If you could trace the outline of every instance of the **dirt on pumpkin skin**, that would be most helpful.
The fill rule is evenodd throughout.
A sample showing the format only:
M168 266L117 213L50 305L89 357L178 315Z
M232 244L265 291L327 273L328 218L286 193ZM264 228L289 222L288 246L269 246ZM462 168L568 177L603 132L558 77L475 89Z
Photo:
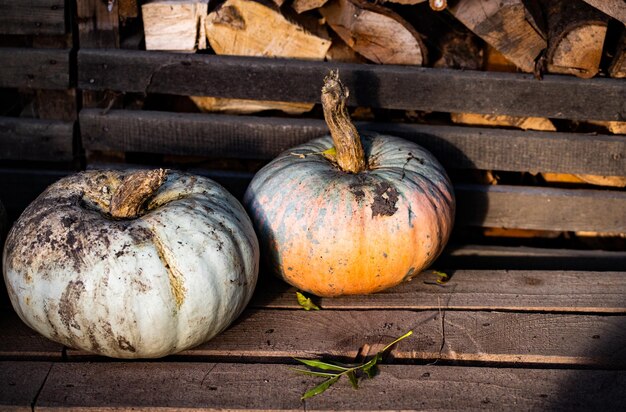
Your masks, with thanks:
M374 192L375 194L371 207L372 211L372 219L376 216L393 216L397 210L396 204L399 198L399 194L395 187L387 182L380 182L376 187Z

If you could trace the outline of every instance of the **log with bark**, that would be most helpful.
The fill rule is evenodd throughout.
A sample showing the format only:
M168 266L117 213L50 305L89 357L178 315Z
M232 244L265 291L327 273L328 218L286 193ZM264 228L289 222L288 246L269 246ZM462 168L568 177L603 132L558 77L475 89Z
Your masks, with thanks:
M330 0L319 10L326 22L343 40L347 44L357 52L372 62L383 64L421 65L426 64L427 56L426 49L418 33L412 26L396 13L384 7L361 0Z
M547 24L548 46L546 53L547 70L551 73L571 74L583 78L590 78L596 75L599 69L608 22L608 17L604 14L581 0L543 0Z
M533 72L535 65L535 61L547 45L546 41L537 24L521 0L462 0L449 7L455 17L524 72Z
M610 76L614 78L626 78L626 29L624 29L617 44L611 64L608 70Z

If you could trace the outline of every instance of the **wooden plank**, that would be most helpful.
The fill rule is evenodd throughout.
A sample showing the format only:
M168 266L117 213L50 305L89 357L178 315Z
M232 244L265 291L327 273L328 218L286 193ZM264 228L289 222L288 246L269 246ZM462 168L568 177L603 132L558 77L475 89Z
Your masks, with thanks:
M487 186L455 184L455 193L457 197L457 221L462 224L473 226L567 231L626 232L626 193L621 191L590 190L584 189L563 189L498 185Z
M478 269L485 270L508 269L514 268L518 270L560 270L593 271L615 271L626 267L626 251L616 251L564 249L491 245L460 245L448 244L442 255L433 266L448 269Z
M70 87L70 77L69 58L70 51L65 49L34 49L12 48L0 48L0 59L3 63L0 66L0 87L15 88L60 89L66 89Z
M451 310L487 310L536 312L613 313L626 314L626 272L553 271L501 270L445 270L451 279L444 284L437 284L438 276L428 269L410 281L376 294L361 296L346 296L335 298L313 298L322 309L335 310L436 310L440 308ZM279 280L266 276L259 286L250 305L257 308L300 309L295 296L296 289Z
M66 30L65 13L65 0L0 0L0 34L29 35L60 35L65 34Z
M244 158L269 159L294 146L328 133L324 120L161 112L112 110L105 113L97 109L83 109L80 113L82 141L87 150L115 151ZM596 174L608 176L626 176L626 139L616 136L507 130L488 128L364 122L358 122L359 128L403 137L416 142L431 151L446 167L490 170Z
M0 318L0 359L9 360L60 360L62 357L63 345L51 341L26 326L12 310L3 309Z
M32 405L44 383L52 366L51 362L28 362L0 361L0 410L16 412L20 411L27 412L32 411Z
M81 48L115 48L119 47L119 29L118 2L110 0L105 1L101 0L76 0L76 9L78 28L78 34L79 44Z
M626 355L621 347L626 337L626 316L620 315L611 316L544 313L454 311L445 310L443 301L441 310L426 311L386 310L326 310L307 312L303 310L289 310L249 309L227 330L212 340L176 355L174 359L201 359L232 362L283 362L295 357L331 357L348 362L376 353L395 338L410 330L415 334L397 345L390 354L395 360L428 362L441 361L458 361L483 363L551 365L583 367L626 368ZM72 360L92 360L98 358L83 351L67 350L67 357Z
M31 119L0 117L0 159L7 160L27 160L57 162L69 162L73 160L73 123L69 122L50 120Z
M297 375L286 365L264 364L186 363L142 363L101 363L55 364L36 403L35 410L106 410L119 409L176 411L202 408L206 410L359 410L368 411L391 410L469 410L481 409L504 410L620 410L626 400L626 374L622 371L568 370L512 368L485 368L431 365L383 365L375 378L362 381L361 388L355 392L344 378L323 394L302 402L299 396L320 382L319 378Z
M368 65L247 57L160 53L123 50L97 50L81 49L78 54L78 87L88 90L109 89L130 92L199 95L264 100L304 102L319 102L322 80L331 68L338 68L344 82L351 92L349 104L363 106L453 112L468 112L579 119L626 120L626 84L612 79L590 79L583 81L565 76L545 76L541 82L529 75L510 73L493 73L387 65Z

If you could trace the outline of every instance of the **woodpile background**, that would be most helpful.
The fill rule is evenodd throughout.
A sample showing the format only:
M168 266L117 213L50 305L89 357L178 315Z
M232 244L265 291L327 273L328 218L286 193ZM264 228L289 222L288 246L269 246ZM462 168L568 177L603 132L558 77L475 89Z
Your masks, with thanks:
M81 124L78 114L89 121L99 108L101 116L116 110L132 110L140 116L157 111L172 113L215 113L258 116L270 119L321 120L321 106L311 101L251 99L161 91L116 91L106 87L80 88L81 81L91 86L93 79L81 79L81 50L143 50L205 55L209 54L294 59L342 64L416 66L458 71L526 73L540 81L545 74L557 74L579 79L626 78L626 4L621 0L497 0L376 0L219 0L123 0L37 1L45 20L30 17L31 26L23 24L30 7L14 0L5 0L0 3L0 25L5 32L0 41L10 76L0 87L0 118L7 137L0 145L0 168L20 171L4 179L6 188L14 188L11 176L18 181L31 169L33 181L42 182L71 171L102 166L141 166L162 165L181 169L220 170L235 173L255 173L268 159L238 154L212 156L199 150L198 154L121 149L100 143L89 122ZM555 116L547 117L464 111L405 110L373 105L363 102L350 108L356 121L391 124L451 126L457 125L497 129L597 135L625 135L626 123L619 111L609 120ZM610 189L623 195L626 180L623 176L484 168L451 168L452 179L458 184L512 185L579 189ZM622 229L597 231L495 227L497 222L488 227L460 227L455 234L461 241L482 242L494 236L499 243L514 239L514 243L617 249L626 248ZM42 75L21 72L38 57ZM53 142L54 152L43 148L32 132ZM31 194L25 191L19 204L24 204ZM9 206L10 217L20 213ZM24 47L34 49L21 56ZM73 68L78 58L78 76ZM472 96L454 96L461 101ZM578 105L590 104L582 98ZM205 81L197 71L198 81Z

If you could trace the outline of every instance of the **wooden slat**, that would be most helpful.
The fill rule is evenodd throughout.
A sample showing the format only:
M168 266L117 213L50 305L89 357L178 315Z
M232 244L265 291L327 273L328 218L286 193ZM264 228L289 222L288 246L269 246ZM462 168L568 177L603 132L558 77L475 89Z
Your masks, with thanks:
M65 410L69 408L84 410L124 409L173 411L197 409L214 410L361 410L366 411L397 410L474 410L487 408L496 410L618 410L626 403L626 374L621 371L611 371L491 368L443 366L383 365L375 379L363 380L359 391L353 390L344 378L323 394L301 402L300 395L320 382L319 378L298 375L286 365L258 364L251 365L215 363L114 363L54 364L34 410Z
M11 48L0 48L0 87L15 88L66 89L70 87L70 69L69 65L70 51L62 49L33 49Z
M269 159L294 146L328 133L324 120L278 118L161 112L112 110L105 113L97 109L83 109L80 114L82 140L86 149L93 150L136 152L242 158ZM429 150L448 167L494 170L593 174L611 176L626 175L626 146L626 140L618 136L591 135L460 127L360 122L359 128L403 137L416 142Z
M22 362L0 361L0 409L4 411L11 411L16 412L21 411L28 412L32 411L32 406L39 391L43 386L47 376L52 366L51 362Z
M63 345L51 341L26 326L12 310L5 310L0 313L0 359L33 360L49 359L50 360L60 360L62 357Z
M361 296L347 296L336 298L316 298L315 302L324 309L343 310L389 310L393 309L436 310L440 308L456 310L498 310L531 312L621 313L626 315L626 272L552 271L503 270L499 271L473 270L446 270L451 279L446 284L437 284L437 277L431 270L427 270L410 281L376 294ZM267 275L259 286L251 305L258 308L300 309L295 296L296 289L289 287L281 281Z
M435 311L370 310L364 311L344 311L330 310L312 311L249 309L227 330L211 341L180 353L174 359L202 359L235 362L285 362L294 357L331 357L350 362L363 356L372 355L394 339L410 330L414 331L413 337L402 342L390 353L396 360L425 362L442 361L457 361L489 363L577 366L609 368L626 368L626 353L621 349L626 336L626 316L575 315L569 314L458 311L447 311L443 309ZM83 351L67 350L68 359L85 360L98 358Z
M27 160L57 162L70 162L73 158L73 123L69 122L50 120L31 119L0 117L0 160Z
M455 193L457 197L457 221L462 224L474 226L572 231L626 232L626 192L582 189L562 189L497 185L490 186L470 185L455 185Z
M462 245L448 244L442 255L433 266L446 269L480 269L484 270L507 269L528 270L611 271L626 268L626 251L581 250L577 249L563 249L492 245Z
M65 34L66 29L65 18L65 0L0 0L0 34L33 35L60 35Z
M351 91L349 103L363 106L453 112L469 112L581 119L626 120L626 85L618 80L608 79L587 79L583 81L565 76L546 76L541 82L530 75L449 70L388 65L364 65L247 57L162 53L121 50L81 49L78 54L78 87L90 90L114 89L119 91L149 93L165 93L183 95L203 95L264 100L319 102L322 80L331 68L338 68L344 81Z

